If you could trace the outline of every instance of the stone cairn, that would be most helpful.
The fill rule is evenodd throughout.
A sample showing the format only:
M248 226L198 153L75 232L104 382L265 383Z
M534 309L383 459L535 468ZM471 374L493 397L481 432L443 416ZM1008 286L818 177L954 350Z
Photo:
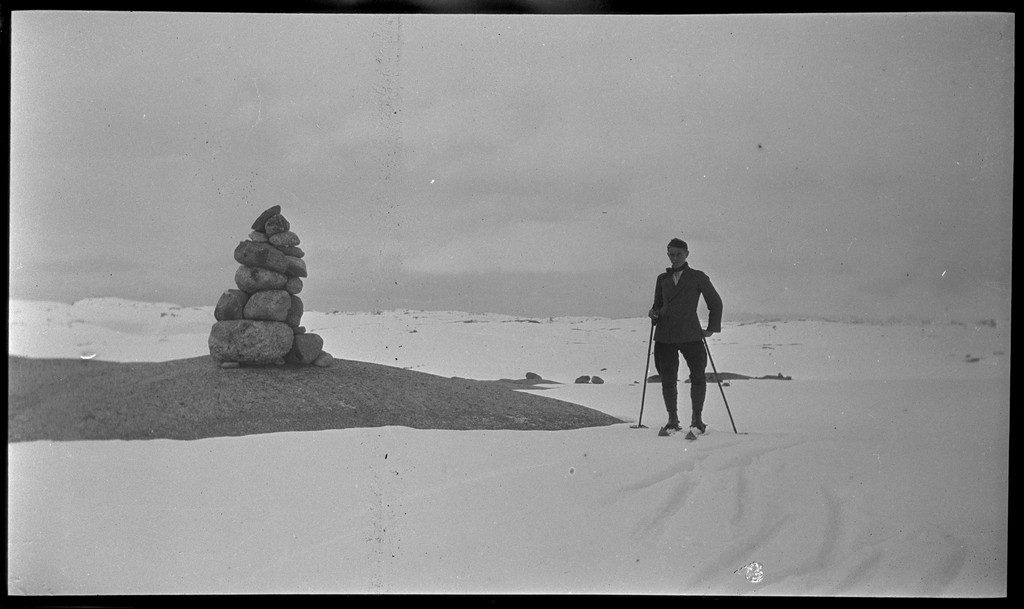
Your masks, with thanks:
M246 365L302 365L329 366L333 360L331 355L323 350L323 338L307 332L300 322L304 304L297 294L301 292L307 272L303 250L298 247L300 240L282 214L280 205L265 210L253 224L249 240L240 242L234 252L234 258L240 265L233 278L238 289L229 289L222 294L214 310L215 321L209 339L210 355L226 369Z

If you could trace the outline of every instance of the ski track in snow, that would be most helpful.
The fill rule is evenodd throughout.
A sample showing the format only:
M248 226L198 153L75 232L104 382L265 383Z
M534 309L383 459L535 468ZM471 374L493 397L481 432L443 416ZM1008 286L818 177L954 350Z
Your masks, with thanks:
M716 593L726 589L738 593L752 593L767 587L767 583L736 588L735 570L759 557L772 577L765 579L775 587L791 592L811 594L821 591L831 572L855 557L852 567L843 567L846 577L823 588L830 594L859 593L875 574L885 551L873 548L891 543L891 536L866 545L849 523L871 519L872 515L860 512L857 503L842 499L838 491L827 485L818 486L812 496L772 497L762 485L751 486L749 480L765 478L773 470L779 480L786 480L785 470L792 457L785 453L791 449L802 450L816 441L803 438L749 435L722 439L723 431L702 437L682 457L632 483L621 486L610 497L613 501L651 507L640 512L629 533L653 544L686 533L687 522L713 520L715 513L730 512L729 527L739 535L719 535L725 543L685 578L685 589L703 593ZM955 580L964 561L965 550L957 550L937 560L922 579L931 585L910 590L926 595L942 594L944 583ZM730 503L703 503L697 498L702 494L720 498L730 495L710 489L720 480L734 480ZM688 536L699 547L703 531L697 530ZM787 552L786 545L800 546L801 552ZM814 540L790 544L792 538ZM862 459L862 465L871 466L870 459Z

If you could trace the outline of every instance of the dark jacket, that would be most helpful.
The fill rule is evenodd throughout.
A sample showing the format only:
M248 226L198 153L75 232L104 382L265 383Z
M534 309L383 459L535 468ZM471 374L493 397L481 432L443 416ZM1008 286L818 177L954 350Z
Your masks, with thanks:
M673 282L673 274L667 270L658 276L654 300L653 310L659 313L654 338L657 342L672 343L702 341L704 337L697 311L699 297L703 296L709 312L707 330L721 333L721 322L723 307L722 301L707 275L684 264L678 285Z

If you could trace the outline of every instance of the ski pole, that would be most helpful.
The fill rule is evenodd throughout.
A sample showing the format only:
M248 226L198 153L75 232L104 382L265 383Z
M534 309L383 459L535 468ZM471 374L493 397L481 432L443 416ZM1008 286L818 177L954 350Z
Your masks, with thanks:
M734 433L738 433L727 401L723 390L721 379L713 360L706 338L703 339L709 360L711 363L715 376L717 382L731 422Z
M646 363L643 381L643 387L640 412L637 425L632 426L630 427L636 429L641 428L646 428L646 426L642 425L642 420L647 382L649 370L651 347L653 340L654 328L655 324L652 318L651 324L651 328L648 346Z

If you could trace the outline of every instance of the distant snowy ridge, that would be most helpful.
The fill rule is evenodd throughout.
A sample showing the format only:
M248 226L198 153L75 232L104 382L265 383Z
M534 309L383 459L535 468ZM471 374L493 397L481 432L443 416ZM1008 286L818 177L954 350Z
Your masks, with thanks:
M144 309L150 308L165 309L202 308L200 307L183 307L174 303L165 302L139 301L114 297L92 297L74 301L70 306L79 307L104 308L121 308Z
M956 319L929 319L904 316L879 319L854 315L797 315L787 316L743 313L723 322L725 326L744 326L756 324L807 322L818 322L878 326L972 325L998 327L1008 327L1012 320L981 316ZM562 322L584 322L600 320L626 320L645 319L643 315L631 317L575 316L570 315L554 316L537 316L490 312L473 312L454 310L429 310L402 308L365 310L340 310L334 306L306 308L306 314L341 315L414 315L442 319L449 318L467 323L478 321L496 321L529 323ZM133 312L144 314L148 312L208 312L212 320L214 306L185 306L167 302L139 301L117 297L107 296L86 298L71 302L9 298L9 307L13 310L16 306L21 310L28 307L57 311L70 308L76 311L102 311L107 314Z

